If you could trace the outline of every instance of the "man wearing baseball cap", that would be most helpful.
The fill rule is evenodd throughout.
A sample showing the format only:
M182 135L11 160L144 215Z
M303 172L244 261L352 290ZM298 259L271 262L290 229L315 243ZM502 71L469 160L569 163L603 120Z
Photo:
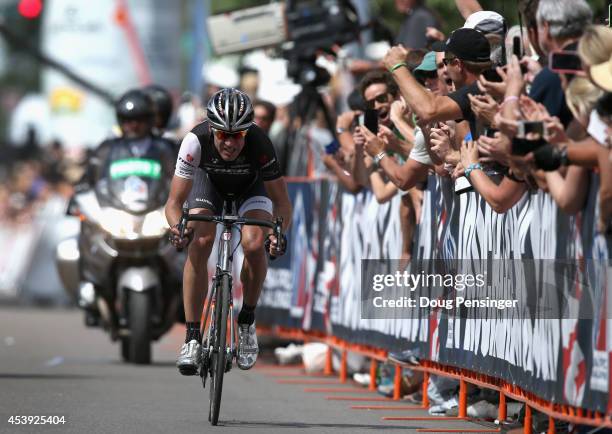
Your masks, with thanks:
M436 53L433 51L429 51L424 57L422 61L413 71L415 78L425 87L436 94L438 94L439 84L436 63Z
M383 61L385 65L393 75L405 100L420 119L421 123L462 119L469 122L472 136L475 140L478 136L475 117L471 109L468 94L476 95L481 93L477 85L477 80L480 74L491 67L489 42L481 32L468 28L461 28L452 32L446 43L442 43L435 47L436 51L444 51L444 61L447 71L457 90L447 96L436 95L422 87L408 69L404 60L407 52L405 48L401 45L390 48Z

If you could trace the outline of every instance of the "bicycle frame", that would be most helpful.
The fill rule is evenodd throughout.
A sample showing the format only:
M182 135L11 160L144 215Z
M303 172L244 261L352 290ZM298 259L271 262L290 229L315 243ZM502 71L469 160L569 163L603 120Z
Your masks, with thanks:
M230 284L230 292L229 296L230 304L229 308L230 340L229 352L226 348L227 355L230 362L236 356L235 343L235 338L232 287L232 265L233 261L232 242L232 230L235 223L225 222L226 216L236 216L235 204L232 202L225 202L221 220L224 220L221 233L219 237L217 261L210 295L208 299L203 323L206 327L207 319L215 317L216 298L221 278L224 274L228 276ZM212 319L207 328L205 336L209 351L213 350L210 346L211 341ZM212 304L212 313L209 311ZM205 381L205 375L202 380Z

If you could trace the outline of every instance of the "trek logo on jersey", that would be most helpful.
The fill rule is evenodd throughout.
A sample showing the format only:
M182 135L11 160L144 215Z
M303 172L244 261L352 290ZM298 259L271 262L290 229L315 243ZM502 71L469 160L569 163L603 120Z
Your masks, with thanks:
M180 161L181 162L191 167L193 167L193 164L191 164L193 160L193 158L189 153L186 158L188 159L186 159L182 158L179 154L178 158ZM191 159L188 158L192 157L191 158Z

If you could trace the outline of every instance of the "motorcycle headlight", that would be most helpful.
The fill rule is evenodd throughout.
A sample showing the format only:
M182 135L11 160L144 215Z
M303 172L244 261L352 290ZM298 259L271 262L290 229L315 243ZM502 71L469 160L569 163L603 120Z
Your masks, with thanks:
M141 231L142 235L146 237L162 237L169 228L166 218L162 210L157 210L149 213L145 216Z
M121 238L134 239L138 237L137 225L140 218L132 215L124 211L111 208L106 208L101 211L100 226L114 237Z

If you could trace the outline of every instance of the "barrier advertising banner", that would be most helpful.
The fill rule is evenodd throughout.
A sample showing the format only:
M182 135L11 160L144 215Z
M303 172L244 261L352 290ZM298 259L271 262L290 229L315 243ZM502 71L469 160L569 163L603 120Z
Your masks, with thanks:
M508 213L496 214L476 192L455 195L452 181L431 176L424 194L421 218L412 247L412 259L406 270L399 269L401 242L399 195L383 205L367 190L355 195L341 192L335 183L324 180L289 184L294 211L288 255L271 264L258 311L258 322L321 331L352 342L395 351L411 348L426 359L488 375L516 385L549 401L610 413L610 360L612 352L612 312L608 273L609 267L608 240L596 231L598 178L594 174L586 207L574 217L560 211L550 196L543 192L528 192Z

